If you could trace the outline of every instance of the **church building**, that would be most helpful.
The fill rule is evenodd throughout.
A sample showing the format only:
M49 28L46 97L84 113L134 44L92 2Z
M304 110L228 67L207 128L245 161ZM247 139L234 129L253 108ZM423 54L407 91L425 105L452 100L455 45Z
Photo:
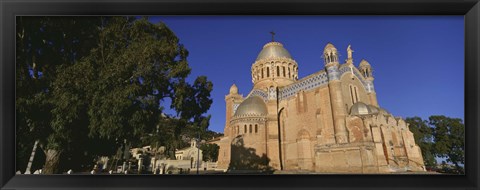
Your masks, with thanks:
M407 123L401 117L396 117L378 104L375 91L372 66L365 60L361 60L358 66L354 64L351 46L347 47L347 58L343 63L339 59L339 53L334 45L329 43L324 47L322 58L317 64L323 64L325 68L302 78L298 78L299 65L281 43L273 41L264 45L251 67L252 88L246 96L239 94L237 86L233 84L225 97L226 105L226 122L223 135L217 143L220 147L217 167L230 170L242 170L232 166L232 161L249 163L251 158L242 154L249 153L264 159L264 163L275 170L306 171L322 173L382 173L412 171L424 171L424 164L420 148L416 143Z

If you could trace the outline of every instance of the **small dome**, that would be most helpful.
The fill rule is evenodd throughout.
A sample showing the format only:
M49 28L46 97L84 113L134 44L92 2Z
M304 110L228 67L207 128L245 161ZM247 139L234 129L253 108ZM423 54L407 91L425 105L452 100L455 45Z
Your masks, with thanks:
M238 88L234 83L230 88L230 92L229 90L230 94L238 94Z
M369 62L364 59L362 59L359 66L361 67L365 67L366 66L370 67L370 64L368 63Z
M270 42L266 44L265 44L263 48L257 57L257 61L262 59L269 58L292 58L289 52L285 49L281 43L277 42Z
M377 108L377 107L372 105L368 105L368 106L370 109L372 114L378 114L379 112L379 108Z
M350 115L366 115L373 114L373 113L369 106L366 104L362 102L358 102L354 104L353 104L350 110Z
M251 116L264 116L268 114L268 111L266 105L261 97L255 95L248 98L241 103L237 109L234 115L234 117L239 116L246 116L244 115Z
M337 50L333 44L332 43L328 43L325 47L324 50L324 54L328 52L337 52Z
M386 115L391 115L391 113L386 110L382 108L379 108L379 113Z

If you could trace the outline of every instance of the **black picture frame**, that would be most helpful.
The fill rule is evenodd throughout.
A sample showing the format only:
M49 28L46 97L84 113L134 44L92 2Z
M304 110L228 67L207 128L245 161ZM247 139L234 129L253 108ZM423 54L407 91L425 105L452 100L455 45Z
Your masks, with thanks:
M81 0L58 1L54 0L17 0L0 0L1 21L0 42L0 62L0 103L1 107L0 124L0 189L140 189L428 189L479 189L479 140L479 97L480 13L480 5L479 0L321 0L202 0L139 0L109 0L105 1ZM160 176L150 175L143 176L129 175L15 175L15 16L23 15L465 15L465 105L466 147L466 175L267 175L263 176L251 175L190 175L186 176L164 175Z

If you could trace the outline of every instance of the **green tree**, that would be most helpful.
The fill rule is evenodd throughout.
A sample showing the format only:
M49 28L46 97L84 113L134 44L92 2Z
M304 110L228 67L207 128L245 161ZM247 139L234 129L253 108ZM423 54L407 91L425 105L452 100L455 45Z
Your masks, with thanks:
M214 144L202 144L200 147L200 148L202 151L202 155L203 155L202 159L205 161L209 161L216 162L218 158L219 150L220 147L218 145Z
M53 167L57 166L48 162L58 163L59 155L66 144L72 144L70 136L77 133L83 133L91 139L99 138L114 141L125 139L134 146L146 143L156 136L160 139L173 144L170 150L174 149L178 140L178 135L184 127L189 124L207 128L209 117L202 116L209 108L212 101L210 95L213 85L206 77L201 76L196 79L193 85L188 84L185 80L190 73L190 68L186 60L188 53L174 33L163 24L152 24L145 18L138 19L134 17L108 17L102 19L98 36L98 45L90 50L90 54L72 65L65 65L57 69L59 75L53 83L53 94L52 127L54 132L49 139L50 149L56 157L48 158L46 166ZM164 108L162 103L167 97L173 101L172 106L179 114L180 118L172 118L163 116L162 112ZM112 147L110 151L114 153L118 147Z
M16 33L16 96L17 158L17 169L22 170L27 165L34 142L38 140L40 148L36 150L42 150L47 154L49 140L53 130L50 125L52 117L51 112L53 108L51 85L57 75L56 71L58 66L65 65L70 65L88 54L96 42L97 25L100 23L100 19L89 17L28 17L25 16L17 18Z
M435 127L433 134L434 140L435 142L434 147L436 156L446 158L447 161L453 163L459 171L463 171L461 165L465 164L465 127L461 119L457 118L451 118L441 115L435 115L429 117L429 124Z
M428 125L428 121L422 120L422 118L418 117L407 117L405 122L409 123L409 128L412 133L413 133L416 144L420 147L424 161L425 166L430 167L432 167L436 165L436 163L433 138L433 128Z

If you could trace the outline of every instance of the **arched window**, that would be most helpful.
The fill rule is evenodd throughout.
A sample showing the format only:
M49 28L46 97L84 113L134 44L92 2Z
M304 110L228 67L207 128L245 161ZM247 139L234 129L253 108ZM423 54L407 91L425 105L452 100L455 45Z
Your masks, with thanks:
M352 85L349 85L351 97L352 104L352 106L355 102L353 94L353 90Z
M270 71L268 66L267 69L267 77L270 77Z
M357 89L357 87L355 86L350 85L349 88L350 86L350 95L351 93L352 104L353 104L359 101L359 97Z
M249 133L252 133L252 125L250 123L249 128Z
M280 68L281 67L277 66L277 77L281 76L280 75Z
M244 133L247 133L247 125L244 125Z
M263 80L264 76L264 69L262 67L261 72L261 77Z
M283 77L286 77L285 66L282 67L283 71Z
M259 125L255 124L255 133L259 132L258 131L258 126Z
M355 100L357 103L359 101L358 92L357 93L357 88L358 87L354 86Z
M291 78L290 66L289 68L288 66L288 77Z

